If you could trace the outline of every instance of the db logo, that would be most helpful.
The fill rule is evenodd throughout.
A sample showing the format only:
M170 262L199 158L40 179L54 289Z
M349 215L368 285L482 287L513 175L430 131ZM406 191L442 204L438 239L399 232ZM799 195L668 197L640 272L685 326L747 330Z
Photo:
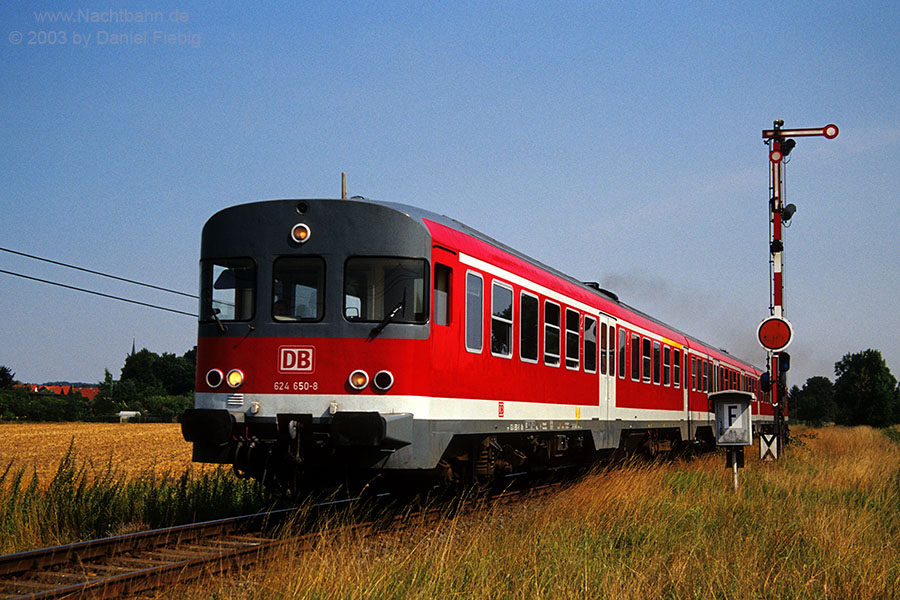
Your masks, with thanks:
M279 364L278 368L279 372L297 373L295 372L310 373L314 371L314 347L292 347L284 346L279 348Z

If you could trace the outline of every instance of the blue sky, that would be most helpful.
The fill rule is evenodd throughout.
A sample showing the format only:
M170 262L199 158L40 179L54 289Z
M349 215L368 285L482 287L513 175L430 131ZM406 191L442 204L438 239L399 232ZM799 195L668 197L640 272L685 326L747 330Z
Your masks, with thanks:
M847 353L879 348L896 376L900 376L900 268L900 92L900 6L896 2L846 3L442 3L281 3L216 7L191 3L22 3L0 6L0 246L185 291L196 290L200 227L219 208L259 199L339 196L341 171L348 172L350 194L412 204L451 216L578 278L600 281L634 306L763 366L766 356L755 340L756 325L769 314L768 227L768 159L760 133L781 118L787 127L840 126L838 139L800 138L787 166L787 199L799 208L785 239L785 307L794 329L792 385L818 374L833 377L833 364ZM130 345L180 354L192 347L197 329L191 318L73 292L0 274L0 361L25 381L101 380L105 367L117 376ZM194 312L194 302L1 253L0 268ZM136 23L137 14L162 15L162 22Z

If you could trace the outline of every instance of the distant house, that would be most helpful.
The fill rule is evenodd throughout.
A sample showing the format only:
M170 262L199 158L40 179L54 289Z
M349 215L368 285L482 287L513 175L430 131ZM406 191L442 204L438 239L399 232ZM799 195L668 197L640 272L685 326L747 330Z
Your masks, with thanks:
M99 393L99 387L86 387L67 385L48 385L22 384L15 387L27 388L31 395L36 396L46 396L50 395L59 396L63 396L71 394L79 394L88 401L92 401Z

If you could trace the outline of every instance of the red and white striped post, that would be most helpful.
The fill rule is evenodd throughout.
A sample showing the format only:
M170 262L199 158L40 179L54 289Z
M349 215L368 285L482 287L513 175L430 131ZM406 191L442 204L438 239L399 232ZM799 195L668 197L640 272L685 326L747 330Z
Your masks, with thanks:
M771 130L763 130L762 136L770 150L769 155L771 171L770 188L770 213L771 235L770 243L772 286L771 294L770 317L761 323L758 336L760 342L769 352L771 391L771 399L775 409L775 432L779 454L784 447L784 403L782 397L787 392L786 377L782 380L780 371L781 355L793 337L791 327L784 317L783 284L783 259L784 245L782 237L783 220L790 219L794 207L787 216L783 204L783 160L795 146L795 141L787 138L819 136L831 139L836 138L839 132L837 125L831 124L821 128L783 129L783 120L775 120Z

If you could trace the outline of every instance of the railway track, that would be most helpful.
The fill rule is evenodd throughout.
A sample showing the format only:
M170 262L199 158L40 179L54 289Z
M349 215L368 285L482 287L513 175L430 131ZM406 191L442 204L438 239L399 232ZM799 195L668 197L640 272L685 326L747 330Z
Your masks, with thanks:
M301 515L296 508L129 534L0 556L0 600L28 600L76 597L107 598L128 596L174 583L181 583L251 565L273 550L287 543L298 549L311 548L320 534L315 532L316 516L325 510L335 510L336 503L314 505L308 513ZM335 528L335 536L350 529L368 528L374 535L402 528L413 522L419 525L439 520L450 510L470 511L482 507L552 493L559 484L544 484L522 490L504 491L466 503L458 503L452 508L443 503L421 510L404 509L379 516L373 520ZM289 523L300 533L285 536L282 525Z
M265 534L277 530L277 525L296 513L292 508L274 512L219 520L135 533L24 552L0 557L0 599L20 598L37 599L83 596L105 598L126 596L176 581L187 581L208 573L219 572L254 562L265 552L284 542L275 533Z

